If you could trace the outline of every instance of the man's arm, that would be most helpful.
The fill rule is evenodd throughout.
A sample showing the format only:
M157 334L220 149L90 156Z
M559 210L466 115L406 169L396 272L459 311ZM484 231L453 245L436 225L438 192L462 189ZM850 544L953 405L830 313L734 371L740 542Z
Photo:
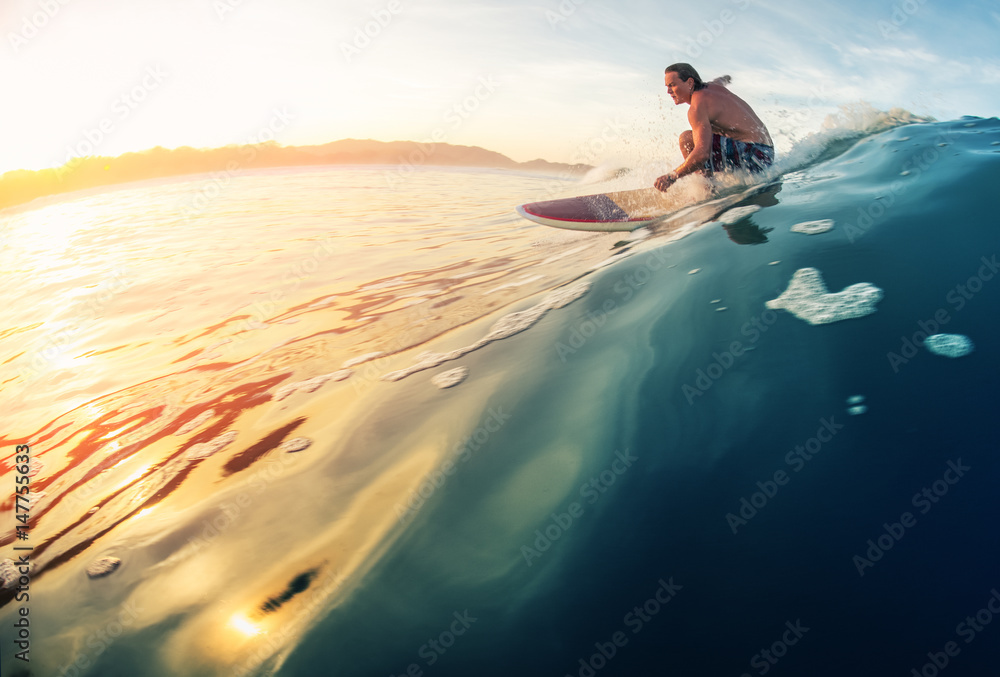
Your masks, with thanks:
M706 105L700 96L693 100L688 112L688 116L692 131L694 147L683 163L674 170L678 177L686 175L702 169L706 161L710 158L712 138L712 129Z
M680 177L703 169L705 162L710 158L712 138L712 131L710 119L702 98L698 96L692 100L688 113L689 123L691 124L694 147L682 164L669 174L659 177L654 184L659 190L664 191Z

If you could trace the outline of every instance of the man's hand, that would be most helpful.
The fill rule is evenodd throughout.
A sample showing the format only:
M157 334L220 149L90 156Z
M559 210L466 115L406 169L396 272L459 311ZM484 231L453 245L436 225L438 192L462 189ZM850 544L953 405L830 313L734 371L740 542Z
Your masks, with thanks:
M678 178L675 172L671 172L671 173L658 177L653 185L660 191L665 191L669 189Z

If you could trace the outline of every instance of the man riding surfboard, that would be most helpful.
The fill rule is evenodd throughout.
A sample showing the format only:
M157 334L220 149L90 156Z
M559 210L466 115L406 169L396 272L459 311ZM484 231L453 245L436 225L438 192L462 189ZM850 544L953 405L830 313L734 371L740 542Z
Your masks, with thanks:
M676 105L689 104L688 118L692 129L682 133L678 139L684 162L673 171L657 178L654 186L664 192L680 177L695 172L701 172L710 175L714 172L741 170L754 173L763 171L773 163L774 155L773 142L765 126L749 105L725 87L730 80L729 76L723 76L705 84L693 67L686 63L676 63L665 69L665 83L668 93Z

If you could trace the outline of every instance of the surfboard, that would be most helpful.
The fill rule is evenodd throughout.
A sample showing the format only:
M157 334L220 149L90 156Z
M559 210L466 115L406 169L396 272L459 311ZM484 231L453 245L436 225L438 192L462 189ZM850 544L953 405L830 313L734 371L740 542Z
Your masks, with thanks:
M682 206L673 198L653 187L639 189L574 197L530 203L518 206L516 210L522 217L539 224L566 229L590 231L630 231L653 223L672 213Z

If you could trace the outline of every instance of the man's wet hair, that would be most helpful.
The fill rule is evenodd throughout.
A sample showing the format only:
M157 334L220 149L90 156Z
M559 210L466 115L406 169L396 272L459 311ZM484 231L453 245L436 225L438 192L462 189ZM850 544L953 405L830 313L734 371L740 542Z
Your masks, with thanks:
M697 72L689 63L676 63L669 66L665 69L665 74L671 72L675 72L683 82L689 79L694 79L694 90L696 91L707 87Z

